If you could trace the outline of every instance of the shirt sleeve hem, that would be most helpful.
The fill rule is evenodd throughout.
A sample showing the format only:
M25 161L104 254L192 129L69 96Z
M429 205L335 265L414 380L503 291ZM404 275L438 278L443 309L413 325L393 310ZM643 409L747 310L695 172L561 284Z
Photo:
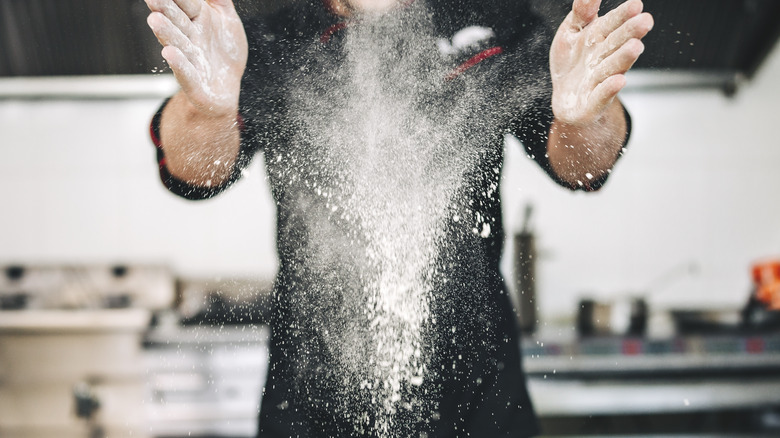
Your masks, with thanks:
M176 195L189 200L204 200L212 198L224 191L240 178L241 172L241 168L238 164L234 165L233 171L230 177L222 184L210 187L195 185L174 176L170 172L167 166L167 162L162 145L160 133L160 124L163 111L170 99L166 99L152 118L150 126L150 137L156 149L160 180L167 189ZM244 129L244 121L239 113L237 120L242 133Z

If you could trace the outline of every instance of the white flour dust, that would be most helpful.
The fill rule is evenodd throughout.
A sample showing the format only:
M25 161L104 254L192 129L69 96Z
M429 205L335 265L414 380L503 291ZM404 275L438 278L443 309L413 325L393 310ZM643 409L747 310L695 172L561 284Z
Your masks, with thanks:
M288 151L273 159L287 161L285 177L290 187L296 186L297 205L306 234L297 251L303 255L299 269L304 292L295 296L291 308L298 325L315 334L322 342L305 340L304 354L317 350L316 363L300 365L300 373L307 379L309 400L316 401L323 381L337 397L323 398L352 423L355 430L383 437L408 436L404 425L422 424L436 414L436 370L431 366L438 345L434 333L439 323L433 309L434 291L443 289L442 255L453 227L460 227L479 239L492 236L491 219L483 216L460 198L468 189L465 176L476 168L486 152L473 144L490 144L496 131L490 103L480 84L466 79L446 80L454 66L449 52L436 49L441 45L424 4L420 0L408 8L379 16L366 16L348 27L334 44L341 44L339 52L313 45L309 54L314 61L300 70L288 95L289 114L296 129ZM489 197L496 196L496 184L481 188ZM488 32L480 30L479 37L491 37Z
M332 78L316 87L325 90L324 96L301 86L301 137L319 149L317 167L325 168L319 173L333 176L315 192L325 199L329 224L318 223L311 227L323 231L334 227L349 230L344 234L330 234L313 259L328 260L333 268L332 257L321 254L357 246L359 255L355 264L343 267L339 280L352 279L346 287L356 289L336 312L346 312L350 317L332 318L350 326L328 343L349 386L343 391L358 428L369 428L379 436L394 436L397 418L412 415L418 403L409 396L430 377L427 365L433 347L425 337L431 322L430 300L437 274L436 263L453 200L462 176L471 161L467 152L457 150L458 135L444 119L458 111L438 111L425 100L444 92L446 70L430 60L430 48L435 46L435 39L427 34L423 15L413 21L408 14L374 21L370 18L347 32L344 38L345 59L342 65L334 67Z

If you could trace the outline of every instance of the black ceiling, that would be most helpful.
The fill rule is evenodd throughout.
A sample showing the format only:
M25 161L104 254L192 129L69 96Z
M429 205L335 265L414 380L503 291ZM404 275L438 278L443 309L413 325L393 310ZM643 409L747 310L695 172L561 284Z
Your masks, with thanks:
M644 0L645 10L653 14L656 26L644 40L646 49L634 68L660 70L740 73L750 78L771 50L780 35L780 0ZM547 17L551 23L560 23L567 13L570 1L532 0L537 10ZM602 6L602 13L620 4L621 0L604 0Z
M142 0L0 0L0 76L52 76L155 73L163 68L159 45L146 25L147 8ZM780 0L645 0L645 9L654 14L656 26L645 40L646 50L637 65L637 69L730 73L752 76L780 36ZM566 0L532 0L535 7L553 23L561 22L572 2ZM289 0L236 0L237 6L243 16L259 14ZM603 9L614 7L620 0L604 0Z
M149 12L143 1L112 0L1 0L0 5L0 76L49 76L151 73L153 68L161 65L159 51L154 37L146 26L145 15Z

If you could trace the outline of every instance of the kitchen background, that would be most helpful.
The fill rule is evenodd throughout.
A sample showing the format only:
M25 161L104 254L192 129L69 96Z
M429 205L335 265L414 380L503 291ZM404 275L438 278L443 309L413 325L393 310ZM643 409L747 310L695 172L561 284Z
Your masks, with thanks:
M529 223L535 239L535 293L542 333L549 328L572 332L584 299L614 304L641 297L646 303L650 321L666 310L741 310L754 290L750 267L757 261L780 258L780 143L777 132L780 119L780 45L775 44L780 20L776 7L762 17L771 23L761 42L737 35L730 26L717 27L705 39L676 15L675 21L656 14L657 48L648 44L648 54L665 50L667 60L688 62L687 68L647 66L632 73L622 99L632 116L633 130L629 148L606 187L598 193L573 193L555 186L525 154L515 140L508 139L502 191L508 232L520 231L526 206L534 208ZM0 126L0 266L164 266L179 282L177 303L183 303L181 284L223 281L246 295L265 289L275 273L274 212L260 156L253 163L240 183L214 200L186 202L168 193L158 180L154 148L149 139L148 123L164 96L176 89L158 56L131 65L147 74L96 76L65 71L55 75L42 70L25 73L23 59L42 48L21 43L20 2L4 1L0 6L0 30L4 51L0 57ZM753 64L697 68L689 53L706 44L741 55L755 49ZM707 20L707 10L729 4L744 10L773 3L749 1L689 2L683 7L702 11L691 20ZM232 333L225 348L255 341L247 351L261 353L265 333L255 330L249 337ZM503 270L512 279L514 246L508 238ZM674 334L662 317L648 330L657 337ZM142 21L122 28L104 30L115 38L136 27L151 36ZM741 38L742 46L716 45L711 36ZM180 352L198 343L181 337L177 340ZM99 46L101 41L80 41L80 50ZM262 13L263 8L244 3L246 13ZM676 6L647 0L648 9ZM147 348L166 341L146 336ZM250 355L245 362L259 370L262 366ZM547 378L543 364L530 369ZM233 436L252 427L244 423ZM554 18L555 8L541 6ZM780 406L777 397L766 406ZM778 418L764 417L765 426Z
M780 255L780 204L775 202L780 185L777 100L780 95L780 50L771 40L751 42L774 47L751 79L743 82L734 95L728 97L707 70L637 70L622 98L633 117L634 127L627 155L620 161L609 184L597 194L571 193L552 184L512 140L508 145L503 192L507 229L519 229L525 204L532 203L540 257L538 264L539 303L544 315L568 314L582 293L607 298L639 293L660 306L699 305L741 305L750 286L749 266L758 259ZM185 276L272 276L275 271L274 214L261 163L257 158L242 181L218 199L195 203L180 200L166 192L158 181L154 150L147 133L149 119L171 87L169 78L151 72L163 66L153 40L147 73L140 78L70 76L66 80L29 82L6 65L0 91L4 96L0 103L0 197L5 211L0 232L0 260L7 262L102 262L108 260L138 263L164 262ZM673 34L674 41L661 40L688 56L694 40L684 23L665 22L660 16L653 32ZM39 62L38 71L32 61L18 67L38 74L46 68L42 46L25 45L21 54ZM120 39L134 36L120 33L121 28L98 33L96 37ZM67 47L100 50L100 40ZM146 42L150 37L142 16L136 26ZM675 77L692 71L690 87ZM709 33L695 41L702 46L713 38ZM714 71L728 76L735 66ZM710 34L726 33L726 29L709 29ZM654 56L650 40L647 57ZM93 53L95 68L102 65Z

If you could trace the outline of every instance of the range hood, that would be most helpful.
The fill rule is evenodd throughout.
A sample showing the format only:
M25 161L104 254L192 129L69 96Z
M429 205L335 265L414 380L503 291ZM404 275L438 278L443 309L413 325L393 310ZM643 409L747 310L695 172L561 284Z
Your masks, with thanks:
M114 75L154 75L165 70L158 43L146 25L147 8L142 0L1 0L0 5L0 77L32 77ZM631 73L644 79L640 82L646 87L659 88L704 86L721 88L728 93L734 93L739 83L750 79L759 68L780 35L780 0L645 0L645 9L654 14L656 24L654 30L645 38L646 50ZM571 6L571 0L531 0L535 8L552 24L557 25L565 16ZM262 14L291 1L320 1L316 0L235 0L239 13L245 17ZM621 0L603 0L602 10L607 10L619 4Z

